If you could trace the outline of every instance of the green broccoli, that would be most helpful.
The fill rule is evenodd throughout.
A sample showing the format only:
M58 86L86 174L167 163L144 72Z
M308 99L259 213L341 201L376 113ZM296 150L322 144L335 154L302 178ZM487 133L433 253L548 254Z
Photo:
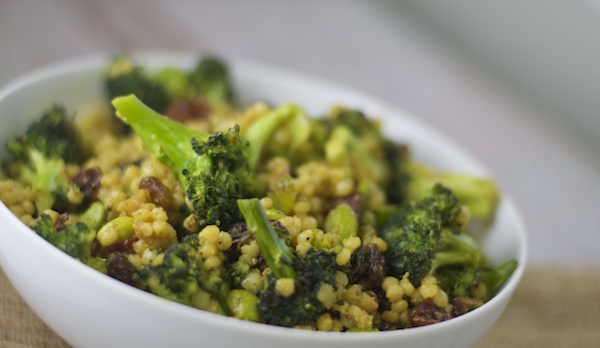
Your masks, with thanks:
M137 97L132 95L113 99L113 104L124 121L129 124L157 159L175 171L192 205L201 227L211 224L219 224L226 230L235 222L241 219L237 205L237 199L243 198L249 188L248 181L249 173L245 149L246 145L239 136L239 127L235 126L226 133L218 133L211 135L198 132L178 122L169 119L159 114L141 102Z
M473 219L485 222L492 221L499 198L499 191L494 181L486 178L478 178L471 175L446 172L435 173L431 168L413 163L410 158L408 148L394 143L382 135L376 121L370 120L360 111L351 109L339 108L333 111L326 123L329 133L329 138L325 146L328 161L334 165L354 172L355 177L358 181L373 180L384 188L387 195L388 204L397 204L419 198L436 183L440 183L452 190L463 206L467 206Z
M517 262L514 258L495 267L450 267L437 271L436 276L440 287L452 297L463 297L476 299L484 303L490 299L497 293L510 277L517 266Z
M515 269L517 264L514 259L494 268L487 268L483 252L472 237L461 232L461 228L467 223L467 219L451 190L437 184L423 194L422 198L412 203L406 203L390 215L381 233L381 237L387 242L388 248L385 257L389 273L396 277L401 277L408 271L410 281L417 285L425 275L433 275L440 282L440 286L452 297L466 297L485 302L495 295Z
M454 265L458 265L468 267L479 267L484 265L485 261L483 253L473 238L466 234L446 229L442 230L439 238L437 241L437 249L431 265L430 273L434 273L438 270L442 268Z
M151 263L138 269L134 277L134 284L139 288L146 290L164 298L184 304L192 306L194 297L201 289L207 292L218 301L224 313L228 313L225 299L230 288L222 267L206 270L199 250L198 234L192 234L183 238L181 242L169 246L164 252L164 262L157 265Z
M167 89L158 81L154 81L147 72L135 64L131 57L125 55L116 57L108 67L105 74L105 84L110 100L117 97L131 94L135 94L145 103L155 110L162 112L166 111L172 101L172 97Z
M9 158L2 162L2 166L7 176L31 186L36 195L36 207L39 212L52 207L57 200L61 201L59 205L65 205L68 200L67 193L71 190L78 190L77 185L71 182L65 172L65 164L70 163L79 163L86 159L88 153L82 141L82 137L75 125L72 116L68 114L64 107L56 105L48 109L42 114L41 118L30 123L24 135L16 137L6 143Z
M48 214L42 213L40 218L32 228L35 232L50 243L69 255L98 270L106 273L104 261L93 253L93 244L95 239L96 231L92 229L84 222L78 222L74 224L67 223L67 218L66 214L60 216L56 223Z
M345 240L346 238L358 236L359 224L356 213L348 203L342 203L330 210L327 215L324 224L324 230L335 234L339 236L341 241Z
M150 72L135 63L129 55L123 55L114 58L106 70L104 83L110 99L131 94L135 94L142 101L154 110L164 114L175 101L201 99L209 105L230 104L234 101L234 92L228 68L218 57L206 57L200 60L195 68L190 71L186 71L178 68L169 67Z
M245 262L241 260L238 260L228 265L227 276L231 283L231 288L242 288L242 284L244 280L251 270L251 267Z
M196 131L178 122L169 119L151 109L133 95L113 99L113 103L123 121L129 124L157 159L172 169L177 173L197 216L201 227L210 224L220 224L223 229L227 229L235 222L241 220L236 200L246 197L252 192L260 192L261 187L253 175L261 157L275 129L281 122L299 117L297 107L290 105L284 105L275 109L253 124L240 135L239 125L234 126L226 133L207 134Z
M389 246L385 254L387 266L391 275L400 278L408 271L411 282L418 283L422 277L434 271L433 267L442 267L447 262L458 262L450 253L453 248L459 250L465 248L470 250L472 246L471 241L464 237L454 237L464 224L461 207L452 192L440 185L436 185L431 189L419 200L413 203L406 203L399 206L388 218L380 234ZM437 254L442 251L448 252L447 257L442 254L436 259Z
M335 253L328 252L312 248L292 265L298 273L294 283L294 293L289 296L282 295L276 288L277 277L273 274L268 274L266 288L258 293L259 302L258 311L265 322L271 324L289 327L309 324L319 318L328 308L317 296L322 284L329 284L335 290L335 275L337 271L335 260Z
M336 288L335 276L337 272L337 266L334 253L312 248L299 258L288 245L287 239L283 233L288 231L281 231L269 221L257 198L237 201L250 231L254 235L263 256L270 270L265 288L258 293L258 311L265 322L276 325L290 327L307 324L314 321L328 309L317 297L320 287L327 283L332 289ZM281 294L276 288L277 281L284 278L290 278L294 280L294 292L288 296Z
M235 95L228 68L220 58L208 56L202 59L194 69L189 74L188 79L190 87L194 94L201 97L210 104L232 104L234 100Z
M466 174L461 174L450 172L435 172L432 168L422 165L412 163L407 166L407 170L410 174L410 179L406 187L407 193L407 199L418 199L423 193L429 189L436 183L440 183L452 190L462 205L468 207L471 218L485 223L493 220L499 199L500 194L497 186L494 180L486 178L481 178Z
M246 129L241 130L243 139L249 143L251 151L249 152L248 157L250 167L253 171L258 167L262 157L266 152L272 156L284 155L289 159L292 165L296 165L302 162L303 158L301 152L302 148L310 141L313 130L313 124L302 108L294 104L284 104L275 108L254 122ZM285 144L279 144L272 141L273 135L277 129L285 131L288 135L288 142Z
M396 204L402 202L406 196L406 188L410 177L408 170L408 152L404 146L397 145L382 134L376 121L368 119L361 111L351 109L339 108L334 110L326 121L326 125L329 130L329 137L324 146L326 157L330 164L344 169L348 172L354 173L354 179L360 182L373 182L382 186L387 194L388 203Z

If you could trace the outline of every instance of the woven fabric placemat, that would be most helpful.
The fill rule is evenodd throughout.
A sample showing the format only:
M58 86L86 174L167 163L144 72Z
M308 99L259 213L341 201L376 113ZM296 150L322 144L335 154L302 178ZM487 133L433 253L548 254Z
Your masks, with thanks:
M534 348L600 347L600 270L594 269L573 271L569 269L555 270L534 268L527 271L506 310L490 331L476 344L475 348L515 347ZM29 308L16 292L2 271L0 271L0 348L31 348L35 347L66 348L71 347L43 323Z

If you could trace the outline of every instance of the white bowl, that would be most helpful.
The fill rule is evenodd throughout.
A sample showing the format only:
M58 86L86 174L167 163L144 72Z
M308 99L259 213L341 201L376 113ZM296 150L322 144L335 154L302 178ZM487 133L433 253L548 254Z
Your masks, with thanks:
M217 315L175 303L136 289L91 269L46 242L18 220L4 205L0 203L0 264L10 280L30 307L54 330L69 343L77 347L184 347L198 346L261 348L316 348L338 346L347 348L382 347L468 347L485 333L501 314L523 274L527 254L525 230L514 204L505 195L501 201L496 221L490 230L481 236L481 244L493 265L515 257L520 263L509 281L499 294L480 308L454 319L429 326L386 332L356 333L335 333L304 331L248 322ZM312 114L324 114L334 103L358 108L383 120L385 133L393 139L409 145L416 160L442 168L483 175L488 173L476 160L445 137L397 108L390 107L370 97L321 80L247 62L229 61L235 82L243 101L264 100L274 103L293 102L302 105ZM9 84L0 91L0 143L23 131L30 121L53 103L62 103L71 110L91 108L101 104L104 97L102 73L112 56L100 55L58 63L33 72ZM198 57L191 54L163 53L141 53L135 57L149 68L164 66L192 67Z

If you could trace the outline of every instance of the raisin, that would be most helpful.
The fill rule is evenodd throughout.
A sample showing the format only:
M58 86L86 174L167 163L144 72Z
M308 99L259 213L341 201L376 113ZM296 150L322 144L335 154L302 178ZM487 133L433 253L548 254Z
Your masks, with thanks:
M416 305L410 312L410 321L413 326L423 326L432 324L440 322L452 318L451 314L444 311L444 309L438 307L430 300L424 300Z
M136 270L132 263L127 258L126 254L119 252L113 252L108 255L106 261L107 270L107 274L112 277L125 283L132 285L134 284L134 275Z
M97 200L97 198L100 186L100 182L103 174L101 169L97 167L82 169L77 173L73 179L73 182L79 187L85 198L85 205Z
M151 176L146 176L140 180L139 188L147 191L150 195L152 202L157 206L162 207L166 211L171 211L174 206L173 196L171 192L158 178Z

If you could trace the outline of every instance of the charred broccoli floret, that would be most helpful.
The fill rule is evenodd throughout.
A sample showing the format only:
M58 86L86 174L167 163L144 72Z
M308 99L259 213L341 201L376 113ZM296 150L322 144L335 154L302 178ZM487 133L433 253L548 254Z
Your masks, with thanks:
M39 212L52 207L58 201L58 207L68 204L67 194L72 190L79 191L78 186L69 179L65 172L65 165L69 163L79 163L87 158L87 152L83 144L81 135L76 127L72 117L63 106L55 105L44 112L39 120L33 121L26 130L25 134L8 141L6 145L9 157L1 164L7 176L31 186L36 195L36 207Z
M227 133L204 134L161 115L148 107L135 96L131 95L114 99L113 103L123 121L129 124L157 159L172 169L177 173L197 216L201 227L211 224L218 224L226 230L234 223L241 220L236 200L246 197L250 193L261 189L253 175L261 157L276 127L285 121L298 117L298 107L291 105L284 105L275 109L254 123L240 135L239 125L234 126Z
M67 223L67 218L66 214L61 216L55 222L48 214L42 213L40 218L32 228L36 233L61 250L84 263L105 273L105 268L104 261L93 253L93 243L97 232L85 223L81 221L74 224Z
M454 237L464 223L461 219L462 211L457 199L450 190L437 184L419 200L413 203L405 203L390 215L380 233L388 245L388 249L385 255L390 275L400 278L408 271L411 282L418 283L422 277L431 273L438 253L444 250L445 245L449 248L463 248L459 239ZM440 257L435 263L436 268L445 265ZM447 260L453 260L448 255Z
M201 99L208 105L231 104L234 100L234 92L228 68L223 61L216 57L206 57L200 60L194 69L190 71L169 67L150 72L135 63L131 56L125 55L115 57L106 70L105 77L105 84L108 95L111 100L117 97L133 94L154 110L164 114L175 101Z
M235 95L228 67L218 57L204 57L198 64L189 74L189 83L192 90L206 101L212 104L233 103Z
M517 261L512 259L495 267L451 267L438 271L436 275L440 287L452 297L463 297L476 299L484 303L493 297L501 288L513 273L517 266Z
M431 189L425 192L422 198L411 204L406 204L390 215L380 235L389 244L385 256L390 275L401 277L407 272L413 284L418 284L425 275L434 275L439 281L441 286L451 297L466 297L485 302L495 295L516 268L516 260L511 260L494 268L487 267L483 252L472 237L460 231L467 222L466 217L462 211L459 202L449 189L437 184Z
M227 272L228 279L230 280L232 288L242 288L242 284L245 278L247 277L251 270L251 267L245 262L241 260L237 260L229 265Z
M164 252L164 261L156 265L152 263L139 269L134 277L134 284L139 288L146 290L164 298L192 306L194 297L202 290L208 293L219 302L222 312L227 313L227 307L225 301L229 286L222 268L205 269L202 257L199 251L199 245L197 233L184 237L182 241L168 247Z
M163 113L172 101L172 97L167 89L160 83L152 79L146 71L139 66L135 64L131 57L124 55L115 58L108 67L105 74L105 83L108 95L111 100L116 97L134 94L153 109Z
M268 275L265 289L258 293L259 302L258 311L266 323L282 326L290 327L309 324L319 318L327 309L324 304L317 296L322 285L328 284L335 290L335 275L337 270L335 260L335 253L328 252L312 248L292 265L297 272L297 276L294 280L294 293L287 296L278 291L276 284L279 279L273 274Z
M29 159L29 154L31 150L36 150L46 157L51 158L61 158L67 163L78 163L84 160L87 156L87 152L84 147L80 134L73 121L73 116L69 114L66 108L60 105L54 105L48 109L42 114L40 119L32 122L28 127L25 134L7 142L6 147L12 161L22 161L27 162ZM15 172L8 169L7 174L12 174ZM20 171L20 168L16 168L16 173Z
M129 124L157 159L174 170L184 188L201 227L211 224L219 224L226 230L235 222L241 219L237 205L237 200L244 197L249 187L248 182L250 174L245 151L246 145L239 136L239 127L235 126L226 133L218 133L211 135L198 132L178 122L168 119L151 109L134 96L116 98L113 103L121 118Z
M276 325L292 327L298 325L303 325L313 322L327 309L325 304L316 296L322 286L336 287L335 277L337 270L337 266L334 253L312 248L301 257L296 256L286 241L285 232L278 229L269 221L257 198L238 201L250 232L254 235L263 256L270 270L265 288L258 293L258 311L265 322ZM288 291L283 293L277 286L278 282L284 280L289 280L293 283Z

